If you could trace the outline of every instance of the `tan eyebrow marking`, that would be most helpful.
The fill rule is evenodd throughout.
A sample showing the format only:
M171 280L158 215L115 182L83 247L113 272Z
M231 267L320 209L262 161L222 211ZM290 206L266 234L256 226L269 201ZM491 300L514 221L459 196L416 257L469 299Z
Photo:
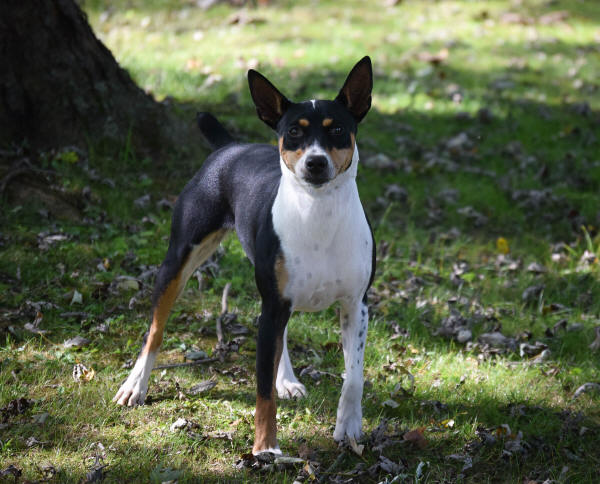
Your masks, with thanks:
M328 127L329 126L333 123L333 119L329 118L325 118L322 122L322 124L324 127Z
M310 124L308 120L304 118L300 118L302 119L299 119L298 124L303 127L307 127Z

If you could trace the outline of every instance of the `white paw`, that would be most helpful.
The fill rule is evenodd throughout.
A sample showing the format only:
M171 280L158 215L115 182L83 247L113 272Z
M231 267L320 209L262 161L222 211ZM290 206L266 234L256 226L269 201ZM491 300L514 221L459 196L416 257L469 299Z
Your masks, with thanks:
M134 406L143 404L145 399L148 388L148 382L156 357L156 353L148 353L140 355L127 379L122 385L113 399L113 401L120 405Z
M271 453L275 455L276 456L282 456L282 452L279 447L278 445L277 447L273 448L269 448L256 451L253 450L252 453L256 456L262 454Z
M284 378L276 381L276 385L278 396L283 399L300 398L306 396L307 392L306 387L296 379Z
M357 412L356 410L349 414L343 415L342 417L338 417L333 437L335 441L342 441L347 436L358 440L362 435L362 413L360 407Z
M131 375L120 388L113 399L118 405L131 406L142 405L145 399L148 387L147 381L143 381L142 377L134 377Z

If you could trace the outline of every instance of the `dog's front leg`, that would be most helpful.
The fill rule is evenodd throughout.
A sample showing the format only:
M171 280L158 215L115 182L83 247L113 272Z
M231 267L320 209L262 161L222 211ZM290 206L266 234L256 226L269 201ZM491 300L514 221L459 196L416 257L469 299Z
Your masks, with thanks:
M347 436L359 439L362 433L362 408L361 404L363 389L363 376L364 354L368 322L368 310L363 301L355 302L342 304L340 318L346 377L343 384L337 412L336 427L334 433L334 439L339 442Z
M253 454L259 454L265 452L272 452L281 455L276 436L276 408L275 394L277 370L282 353L284 332L290 315L289 304L274 298L274 301L263 299L262 310L259 322L256 355L257 387L257 394L255 418L255 438L253 448Z

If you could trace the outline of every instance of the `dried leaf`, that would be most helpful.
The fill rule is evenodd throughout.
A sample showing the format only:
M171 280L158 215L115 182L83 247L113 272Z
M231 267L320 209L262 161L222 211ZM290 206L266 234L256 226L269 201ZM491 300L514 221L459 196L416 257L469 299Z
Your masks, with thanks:
M171 432L176 432L176 431L188 428L189 424L189 422L184 418L180 417L172 424L171 424L170 428Z
M453 419L446 419L441 422L442 425L447 428L453 428L455 424L455 420Z
M48 332L47 330L43 330L39 329L39 327L42 321L44 316L42 312L38 310L36 314L36 316L33 322L31 323L27 323L24 325L24 329L35 334L44 334Z
M600 326L595 327L595 339L589 346L589 348L593 351L600 349Z
M403 440L410 442L418 447L418 448L423 449L429 444L424 436L425 427L420 427L416 429L408 432L403 435Z
M21 476L22 474L22 470L18 468L11 464L6 468L0 471L0 477L12 476L15 478L15 482L17 482L17 478Z
M203 381L189 388L190 389L186 392L190 395L194 395L192 396L198 395L211 389L215 387L216 385L216 381L212 379L210 380Z
M70 303L70 305L77 304L82 304L83 300L83 297L81 293L80 293L76 290L74 290L73 293Z
M208 354L205 352L201 350L191 350L187 352L186 351L185 358L186 360L190 360L192 361L204 359L208 358Z
M66 348L80 348L89 344L90 340L79 335L64 341L63 346Z
M0 413L3 422L7 422L9 417L18 415L22 414L26 411L33 405L34 401L29 399L23 398L19 398L11 401L4 407L0 409Z
M574 399L578 398L581 394L591 391L596 391L600 392L600 384L591 382L589 382L580 386L575 392L573 396L573 400Z
M522 300L525 302L532 303L537 302L538 299L545 287L544 285L535 285L526 288L522 294Z
M347 437L347 440L349 444L352 451L359 456L361 456L363 452L364 448L364 445L360 444L362 445L357 444L356 439L353 437Z
M507 240L503 237L499 237L496 241L496 247L498 251L500 253L505 255L509 253L510 251L509 245Z
M547 272L546 268L540 264L536 262L533 262L527 266L527 271L536 274L542 274Z
M275 458L274 463L275 464L299 464L304 463L304 460L300 458L296 457L286 456L280 456Z
M46 421L50 415L47 411L43 413L35 415L32 416L32 423L40 425L44 425Z
M26 446L29 448L36 446L42 446L48 443L49 442L43 442L38 440L36 437L32 436L26 440Z
M73 368L72 375L74 380L79 382L82 381L88 382L92 380L95 376L95 372L93 369L89 369L82 364L78 362Z

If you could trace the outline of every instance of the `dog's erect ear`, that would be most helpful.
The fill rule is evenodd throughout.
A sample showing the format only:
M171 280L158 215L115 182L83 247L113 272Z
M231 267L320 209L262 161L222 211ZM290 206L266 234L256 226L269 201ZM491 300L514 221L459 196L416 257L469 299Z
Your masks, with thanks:
M278 122L291 104L291 103L272 83L261 74L252 69L248 71L248 79L250 91L260 119L273 129L276 129Z
M346 80L336 99L344 104L353 116L357 123L361 121L371 107L371 94L373 83L371 60L367 55L353 67Z

